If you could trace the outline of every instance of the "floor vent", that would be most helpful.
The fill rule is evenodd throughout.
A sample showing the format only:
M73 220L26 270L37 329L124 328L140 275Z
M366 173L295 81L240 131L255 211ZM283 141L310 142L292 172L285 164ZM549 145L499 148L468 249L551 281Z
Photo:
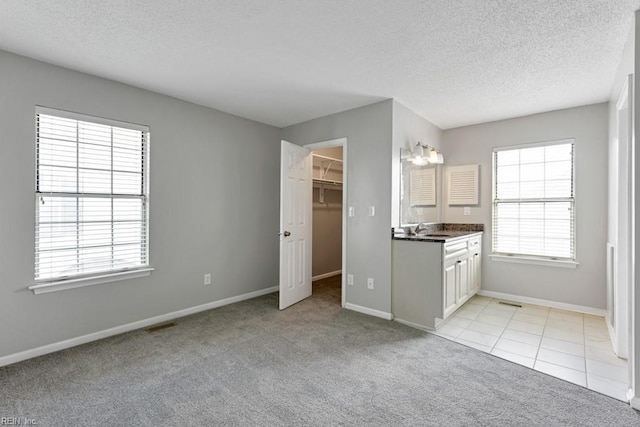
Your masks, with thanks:
M162 324L151 327L146 329L147 332L150 333L157 332L157 331L176 326L176 323L174 322L170 322L168 323Z
M499 301L499 305L500 304L506 305L519 308L521 308L523 307L519 304L507 302L501 301Z

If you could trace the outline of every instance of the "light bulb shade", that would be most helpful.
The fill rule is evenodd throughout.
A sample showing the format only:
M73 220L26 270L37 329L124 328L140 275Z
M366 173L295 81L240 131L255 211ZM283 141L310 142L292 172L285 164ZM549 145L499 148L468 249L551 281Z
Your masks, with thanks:
M424 165L428 164L426 157L425 158L424 148L419 142L414 149L412 153L413 154L412 163L416 165Z
M412 159L412 163L415 165L422 166L429 164L428 160L423 156L417 156Z
M429 151L428 162L431 163L438 163L438 152L434 149L430 149Z

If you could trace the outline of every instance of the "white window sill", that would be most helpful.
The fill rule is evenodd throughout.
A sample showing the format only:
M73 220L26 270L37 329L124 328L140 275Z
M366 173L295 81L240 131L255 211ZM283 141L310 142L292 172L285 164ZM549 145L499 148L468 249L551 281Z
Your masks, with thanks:
M537 258L533 257L521 256L513 256L501 255L494 254L488 256L494 261L525 264L549 266L555 267L566 268L570 268L575 269L580 264L576 261L557 260Z
M147 267L139 269L127 271L123 271L114 273L109 273L93 276L35 284L27 288L35 294L47 293L83 287L104 283L119 281L148 276L150 275L154 268Z

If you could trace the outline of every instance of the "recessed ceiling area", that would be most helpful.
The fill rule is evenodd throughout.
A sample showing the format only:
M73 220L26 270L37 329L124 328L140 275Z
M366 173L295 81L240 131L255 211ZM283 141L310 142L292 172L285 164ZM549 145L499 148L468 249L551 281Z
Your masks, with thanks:
M150 90L279 127L286 126L392 97L443 129L606 101L632 22L633 12L640 7L640 0L350 0L166 0L144 1L116 0L101 2L74 0L3 0L0 4L0 49Z

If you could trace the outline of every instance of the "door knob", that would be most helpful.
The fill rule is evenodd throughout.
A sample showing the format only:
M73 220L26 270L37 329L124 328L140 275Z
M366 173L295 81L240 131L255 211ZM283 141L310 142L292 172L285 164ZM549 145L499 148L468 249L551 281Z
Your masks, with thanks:
M292 234L288 231L284 231L284 232L279 234L284 235L284 237L287 237L291 235Z

